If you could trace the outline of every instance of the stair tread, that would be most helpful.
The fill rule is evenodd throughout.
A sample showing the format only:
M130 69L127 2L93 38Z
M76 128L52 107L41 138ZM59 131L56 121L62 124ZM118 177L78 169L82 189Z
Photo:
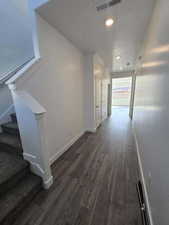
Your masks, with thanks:
M5 195L3 195L0 199L0 223L6 218L7 218L9 214L16 211L18 207L20 208L21 203L22 205L24 204L24 200L30 196L30 198L32 197L31 193L37 188L39 191L38 187L40 187L41 183L41 178L37 176L30 173L30 174L25 177L16 187L11 190Z
M7 133L1 133L0 136L0 143L5 144L12 147L22 149L22 147L20 139L18 136L11 135Z
M29 163L26 161L20 158L6 152L0 151L0 186L4 183L6 182L13 177L18 173L24 169L29 166Z
M17 123L15 122L9 122L1 125L3 126L1 127L4 127L17 130L19 129Z

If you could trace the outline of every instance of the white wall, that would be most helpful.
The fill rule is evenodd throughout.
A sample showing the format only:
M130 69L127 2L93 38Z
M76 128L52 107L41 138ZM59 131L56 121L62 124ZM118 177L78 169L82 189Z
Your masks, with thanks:
M95 54L93 58L94 70L94 76L96 76L100 78L101 82L101 119L102 121L106 119L108 115L108 84L110 84L110 75L109 71L106 67L103 60L102 59L99 55ZM96 121L95 122L96 124Z
M96 103L95 88L95 77L98 76L102 85L101 89L101 94L100 101L101 99L100 105L102 106L100 111L102 120L106 119L107 117L108 111L107 113L108 107L108 85L110 82L110 74L106 67L105 66L103 61L98 54L94 54L90 53L92 54L86 54L85 57L85 127L87 131L95 132L97 126L96 123L96 108L95 101Z
M169 7L169 0L158 0L154 11L144 49L143 53L142 68L140 65L137 72L136 90L134 116L134 123L141 159L148 194L153 217L154 225L169 225L169 15L168 11Z
M85 105L84 109L85 111L85 130L93 132L95 129L95 107L94 90L94 76L93 72L94 68L93 63L93 54L86 54L84 58L85 74L85 81L84 79L85 89L84 95Z
M14 71L18 67L22 65L32 58L34 57L34 53L32 37L32 25L29 11L28 9L27 0L23 1L24 0L1 0L0 3L0 45L1 46L0 51L0 79L10 72Z
M65 149L67 145L81 135L84 131L84 62L84 58L81 52L75 47L51 26L47 23L39 16L37 18L39 38L40 44L41 60L20 79L18 81L16 85L19 90L25 90L38 100L43 107L47 109L46 122L46 134L48 142L48 150L52 161Z

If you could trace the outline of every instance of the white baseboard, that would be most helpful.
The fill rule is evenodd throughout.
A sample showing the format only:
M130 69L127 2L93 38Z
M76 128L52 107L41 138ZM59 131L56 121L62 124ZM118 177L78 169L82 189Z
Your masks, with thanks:
M41 177L43 181L43 185L44 189L49 189L53 183L53 176L52 176L47 173L45 173L45 172L41 167L41 165L37 162L37 158L36 156L31 154L23 153L24 159L28 161L30 164L30 168L33 173Z
M92 128L94 129L88 129L85 131L89 132L94 133L97 131L97 128Z
M50 158L50 165L51 165L63 154L78 140L85 132L86 131L82 131L81 133L77 135L72 139L63 147L53 156Z
M141 179L143 186L143 190L146 203L148 216L149 217L150 225L153 225L154 224L153 221L151 208L149 199L146 185L145 178L143 170L143 168L141 160L140 152L138 143L136 134L135 129L133 124L133 133L135 141L135 142L137 153L138 160L141 177Z
M43 183L44 190L45 189L47 190L52 186L53 182L53 176L50 176L48 180Z

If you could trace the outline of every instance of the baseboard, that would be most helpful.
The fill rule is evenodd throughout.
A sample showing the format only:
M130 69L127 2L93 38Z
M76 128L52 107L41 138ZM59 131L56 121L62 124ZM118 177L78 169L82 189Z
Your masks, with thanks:
M53 183L53 176L49 175L47 174L49 173L45 173L45 172L41 167L41 165L37 162L37 158L36 156L31 154L23 153L24 159L28 161L30 164L30 168L33 173L41 177L43 181L43 185L44 189L49 189Z
M47 190L52 186L53 182L53 176L50 176L48 180L43 183L44 190L45 189Z
M51 165L63 154L68 150L69 150L69 149L82 135L86 132L84 131L83 131L77 135L72 139L63 147L53 156L50 158L50 165Z
M94 129L88 129L85 131L89 132L94 133L97 131L97 128L92 128Z
M150 224L151 225L155 224L153 222L153 221L151 208L149 199L147 190L146 185L145 178L143 170L142 161L141 163L141 158L140 154L139 147L136 134L135 129L133 124L133 132L136 148L137 154L139 166L140 171L141 179L143 186L143 190L146 203L148 217Z

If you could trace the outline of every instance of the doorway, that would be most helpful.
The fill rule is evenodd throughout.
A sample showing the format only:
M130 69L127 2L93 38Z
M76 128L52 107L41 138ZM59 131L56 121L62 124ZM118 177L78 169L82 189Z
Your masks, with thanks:
M112 80L112 110L118 109L126 111L126 113L130 114L129 113L131 97L132 81L132 76L128 76L130 77L126 77L114 78Z
M95 77L95 116L96 128L99 127L100 123L101 125L102 117L102 112L101 97L101 91L102 87L101 82L101 78L99 77Z

